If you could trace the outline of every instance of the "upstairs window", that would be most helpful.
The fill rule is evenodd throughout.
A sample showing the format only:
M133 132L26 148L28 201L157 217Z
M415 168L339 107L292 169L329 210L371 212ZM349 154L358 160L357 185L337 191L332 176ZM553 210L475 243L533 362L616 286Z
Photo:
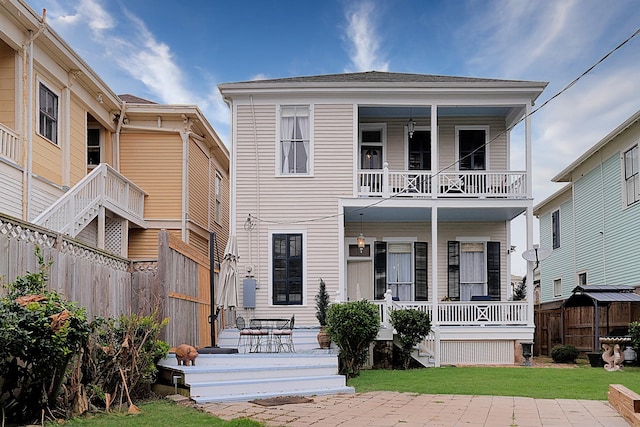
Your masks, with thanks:
M560 212L561 211L557 210L552 213L552 249L556 249L560 247Z
M305 175L309 174L310 139L310 114L308 106L282 106L281 111L280 134L280 173L283 175Z
M58 144L58 125L59 115L58 117L59 103L58 97L56 94L41 83L40 82L39 89L39 134L46 138L55 144Z
M488 129L479 128L475 129L457 129L459 164L459 170L486 170L487 164L487 143Z
M578 274L578 285L587 285L587 273L585 272L583 272Z
M96 128L88 128L87 131L87 162L89 166L94 166L98 165L101 161L100 133L100 129Z
M215 221L220 224L221 218L222 194L222 178L216 171L215 180Z
M628 206L640 200L640 181L638 155L638 147L637 145L624 153L624 165L625 181L626 203Z

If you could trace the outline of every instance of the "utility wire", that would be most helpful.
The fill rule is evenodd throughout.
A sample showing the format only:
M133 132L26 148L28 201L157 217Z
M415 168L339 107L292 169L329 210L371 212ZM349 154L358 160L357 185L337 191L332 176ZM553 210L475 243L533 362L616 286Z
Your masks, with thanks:
M635 32L628 37L569 83L539 106L523 116L509 127L500 132L484 144L478 147L463 157L432 174L432 179L442 174L479 150L487 146L511 130L526 119L539 111L572 87L581 79L593 71L599 65L614 53L630 41L640 33L640 27ZM344 216L343 212L314 218L285 222L265 220L255 216L249 216L254 220L267 224L289 225L316 222L339 217ZM395 194L388 198L382 198L371 204L360 207L355 207L349 212L352 213L362 211L380 204L387 200L400 196L403 192Z

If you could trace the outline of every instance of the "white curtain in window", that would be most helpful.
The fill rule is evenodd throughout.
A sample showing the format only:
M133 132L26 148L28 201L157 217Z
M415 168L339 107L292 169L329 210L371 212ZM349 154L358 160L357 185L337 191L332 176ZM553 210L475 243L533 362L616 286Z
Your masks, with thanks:
M469 301L473 295L485 295L484 287L486 270L485 265L484 243L464 243L461 245L460 262L460 299L463 301Z
M292 172L289 165L289 157L291 150L293 135L294 135L295 117L293 116L287 116L289 117L282 116L281 130L282 152L282 173L288 173Z
M303 116L301 117L297 117L298 122L299 138L295 139L301 139L303 143L299 144L300 148L296 153L296 167L298 173L305 173L308 171L309 145L309 116Z

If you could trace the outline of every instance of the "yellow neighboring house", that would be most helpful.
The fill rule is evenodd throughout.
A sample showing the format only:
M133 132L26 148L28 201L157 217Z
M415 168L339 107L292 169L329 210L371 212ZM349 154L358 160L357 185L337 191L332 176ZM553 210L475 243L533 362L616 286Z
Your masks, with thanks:
M0 212L71 236L87 244L130 259L156 258L158 249L158 231L164 228L208 257L210 233L216 232L218 250L221 256L228 236L229 172L229 151L196 105L162 105L129 95L117 96L87 64L47 25L45 12L41 17L21 0L7 0L0 3Z

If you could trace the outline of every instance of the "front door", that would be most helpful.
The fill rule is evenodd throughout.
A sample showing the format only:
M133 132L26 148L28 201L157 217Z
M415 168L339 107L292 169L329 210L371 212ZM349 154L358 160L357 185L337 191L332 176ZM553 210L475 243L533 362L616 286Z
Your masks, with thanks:
M348 301L356 301L362 299L373 300L372 262L369 258L368 260L351 260L347 262L347 295Z

